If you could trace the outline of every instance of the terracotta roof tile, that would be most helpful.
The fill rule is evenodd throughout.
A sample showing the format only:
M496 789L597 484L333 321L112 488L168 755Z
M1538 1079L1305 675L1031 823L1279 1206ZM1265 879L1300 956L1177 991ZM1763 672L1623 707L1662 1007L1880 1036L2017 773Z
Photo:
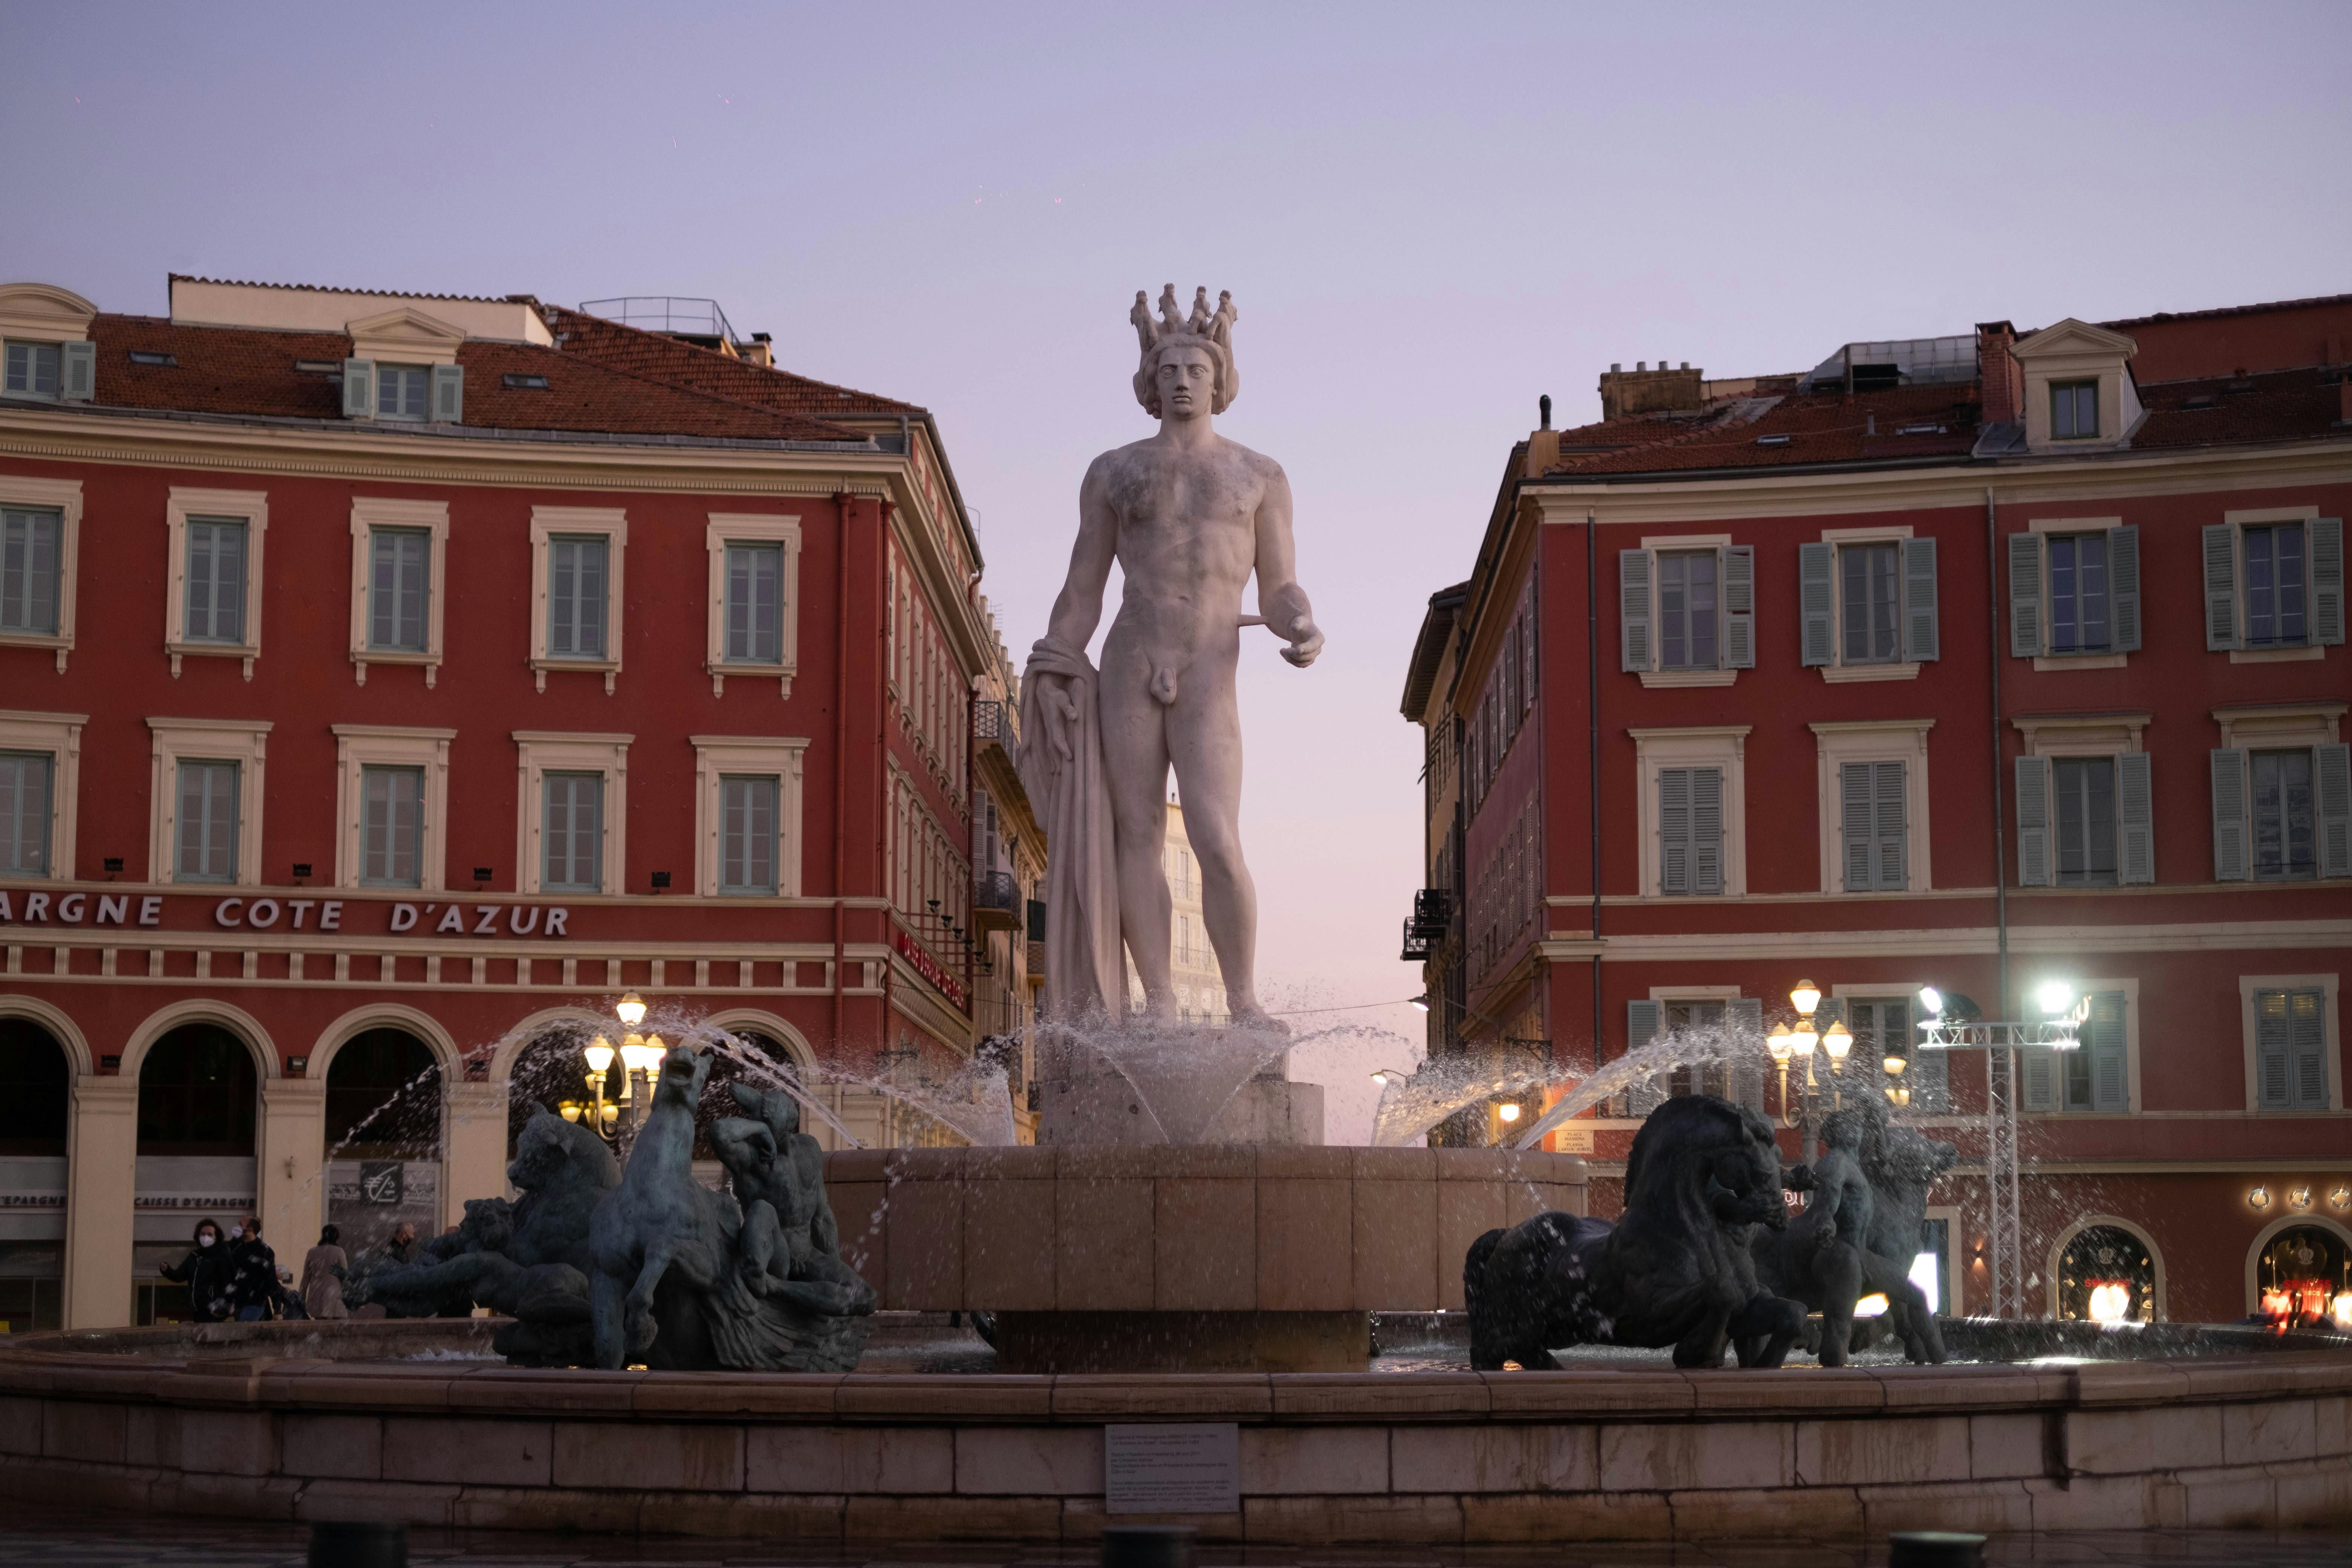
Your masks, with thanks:
M2342 407L2340 386L2316 368L2257 374L2242 380L2224 378L2173 382L2139 389L2147 415L2130 443L2135 450L2313 438L2332 436Z
M753 406L798 415L830 416L921 416L925 411L919 405L828 384L779 369L763 367L674 338L561 307L541 306L542 313L568 355Z
M466 369L465 426L478 428L808 441L865 441L866 435L786 409L752 405L551 348L474 339L458 348L457 363ZM351 340L343 334L174 324L166 319L101 313L90 328L97 346L97 404L102 406L242 416L339 420L341 416L340 375L295 369L298 360L337 365L351 353ZM170 354L176 365L134 364L133 350ZM508 374L544 377L545 389L509 388Z
M1976 437L1979 411L1972 387L1940 384L1858 394L1849 402L1843 395L1801 394L1780 397L1756 414L1757 399L1734 400L1698 417L1619 419L1561 433L1562 460L1549 472L1570 475L1660 472L1966 457ZM1614 450L1577 452L1577 447L1614 447ZM1764 446L1759 437L1786 437Z

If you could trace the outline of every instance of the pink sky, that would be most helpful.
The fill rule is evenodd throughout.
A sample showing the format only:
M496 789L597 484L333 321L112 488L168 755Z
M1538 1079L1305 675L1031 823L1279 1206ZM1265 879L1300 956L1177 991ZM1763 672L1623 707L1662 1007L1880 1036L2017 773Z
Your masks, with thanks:
M163 311L165 273L579 300L628 292L717 296L740 331L770 331L788 367L929 405L980 522L990 593L1016 657L1038 635L1067 557L1077 479L1094 453L1150 432L1129 392L1135 289L1232 289L1244 392L1220 428L1286 464L1297 496L1300 568L1330 647L1305 674L1250 644L1242 690L1251 771L1244 828L1265 911L1261 964L1276 1004L1300 1007L1402 998L1420 987L1396 941L1419 871L1419 739L1395 709L1425 595L1466 573L1506 452L1549 391L1567 425L1597 416L1595 377L1611 361L1686 360L1717 375L1800 369L1849 340L1955 333L1983 319L2105 318L2352 290L2352 10L2339 5L1622 7L1428 5L713 7L51 7L0 2L0 277L58 281L115 310ZM1363 1074L1403 1047L1360 1043L1300 1053L1296 1074L1333 1083L1334 1141L1363 1137L1373 1098ZM1400 1005L1352 1016L1419 1038L1419 1016Z

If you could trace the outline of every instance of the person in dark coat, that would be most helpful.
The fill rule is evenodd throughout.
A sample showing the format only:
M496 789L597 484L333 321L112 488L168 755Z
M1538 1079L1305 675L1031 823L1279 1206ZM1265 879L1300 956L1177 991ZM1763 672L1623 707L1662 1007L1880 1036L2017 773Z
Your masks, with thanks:
M192 1250L180 1264L162 1268L162 1278L187 1286L192 1321L201 1322L220 1321L231 1316L229 1283L233 1269L229 1249L217 1222L208 1218L199 1220L194 1229Z
M259 1216L248 1214L241 1222L230 1252L232 1269L227 1290L236 1320L242 1321L262 1321L270 1317L279 1291L278 1265L271 1248L262 1239Z

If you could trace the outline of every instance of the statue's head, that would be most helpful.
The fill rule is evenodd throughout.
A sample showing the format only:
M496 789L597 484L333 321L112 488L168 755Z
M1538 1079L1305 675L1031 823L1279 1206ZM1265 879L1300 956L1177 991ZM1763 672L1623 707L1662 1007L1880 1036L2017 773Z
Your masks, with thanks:
M1238 394L1239 380L1231 347L1231 328L1237 317L1229 292L1221 295L1217 310L1209 310L1205 289L1198 289L1189 319L1178 310L1172 284L1166 287L1160 302L1160 320L1154 321L1139 289L1129 316L1139 332L1140 362L1132 384L1139 404L1154 417L1191 417L1224 412Z

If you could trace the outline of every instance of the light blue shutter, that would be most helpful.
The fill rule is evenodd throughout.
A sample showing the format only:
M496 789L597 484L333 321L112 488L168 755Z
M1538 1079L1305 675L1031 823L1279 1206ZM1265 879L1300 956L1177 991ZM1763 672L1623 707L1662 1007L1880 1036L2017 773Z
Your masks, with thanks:
M2236 582L2236 530L2232 524L2205 525L2201 533L2207 646L2210 650L2230 650L2241 646Z
M1654 668L1655 653L1652 610L1653 552L1633 548L1620 552L1621 626L1621 669L1643 673Z
M2248 752L2242 749L2217 749L2210 752L2211 799L2214 849L2214 876L2216 880L2245 880L2250 879Z
M1834 546L1825 542L1800 543L1801 665L1810 667L1832 665L1835 657L1833 575L1835 563Z
M2018 886L2053 886L2051 802L2051 765L2048 758L2021 756L2015 760L2018 832Z
M2148 752L2124 752L2116 758L2116 826L2118 840L2118 880L2121 885L2153 884L2152 762Z
M0 753L0 875L45 877L48 870L48 835L52 814L50 785L53 759L47 754Z
M347 359L343 363L342 394L342 412L345 418L373 418L375 414L375 366L373 361L362 359Z
M1761 1113L1764 1109L1764 1063L1766 1055L1760 998L1733 998L1726 1004L1727 1019L1738 1044L1738 1054L1733 1058L1727 1075L1728 1098L1736 1104Z
M1654 1043L1660 1029L1662 1006L1654 1000L1629 1000L1627 1006L1628 1031L1627 1052L1630 1056ZM1656 1074L1630 1082L1626 1089L1630 1114L1634 1117L1644 1117L1661 1103L1664 1097Z
M2322 518L2307 522L2310 552L2311 642L2321 645L2342 645L2346 640L2343 529L2342 520Z
M1691 891L1699 894L1721 894L1725 885L1724 847L1724 772L1717 768L1691 769L1690 844Z
M1664 768L1658 773L1660 893L1684 895L1694 890L1692 879L1692 796L1694 774L1699 770L1685 768Z
M2263 991L2256 994L2256 1103L2259 1110L2287 1110L2294 1105L2294 1079L2289 1014L2294 994L2284 991Z
M2323 877L2352 877L2352 743L2327 743L2315 747L2315 796L2318 874Z
M1907 662L1933 660L1939 657L1939 617L1937 576L1937 541L1932 538L1916 538L1902 542L1904 654Z
M2138 651L2142 645L2138 531L2135 525L2110 529L2106 533L2108 584L2111 605L2110 629L2112 649L2120 652Z
M2011 653L2013 658L2031 658L2044 652L2045 626L2043 612L2044 542L2041 534L2026 531L2009 535L2009 592L2011 613Z
M460 364L436 364L430 368L430 400L431 418L437 423L463 424L464 370Z
M1722 575L1725 618L1724 663L1727 668L1753 668L1755 661L1754 596L1754 546L1729 546L1722 551Z
M65 401L89 401L95 397L95 344L86 340L61 343L60 400Z
M1882 890L1906 890L1907 887L1906 764L1899 760L1872 763L1874 885Z
M2293 1107L2302 1110L2326 1110L2329 1106L2325 1046L2324 994L2315 990L2294 993L2289 999L2287 1040Z
M2092 1110L2103 1112L2128 1111L2128 1067L2124 993L2101 991L2089 997L2090 1015L2082 1026L2078 1048L2089 1053Z
M1867 890L1874 887L1872 832L1872 765L1867 763L1844 763L1840 768L1840 791L1841 851L1844 890L1851 892Z
M2057 1053L2048 1047L2028 1047L2016 1052L2021 1081L2019 1087L2021 1107L2023 1110L2047 1112L2059 1110L2060 1065Z

